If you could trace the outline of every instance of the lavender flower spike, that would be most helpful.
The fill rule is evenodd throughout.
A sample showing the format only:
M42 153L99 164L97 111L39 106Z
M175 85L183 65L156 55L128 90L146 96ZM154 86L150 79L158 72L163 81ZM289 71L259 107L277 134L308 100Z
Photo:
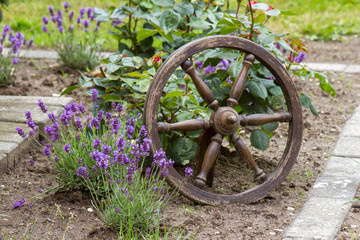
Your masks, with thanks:
M45 113L46 113L48 109L49 108L45 106L41 99L38 99L38 105L44 114Z

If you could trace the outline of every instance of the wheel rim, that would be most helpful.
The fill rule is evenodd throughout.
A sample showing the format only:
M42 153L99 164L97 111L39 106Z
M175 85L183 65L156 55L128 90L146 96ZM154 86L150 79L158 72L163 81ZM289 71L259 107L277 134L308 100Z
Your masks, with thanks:
M255 43L248 40L232 36L212 36L193 41L183 46L173 53L160 67L151 84L145 101L144 116L144 120L149 136L152 140L152 152L154 152L162 147L160 141L157 119L158 109L163 88L175 69L191 56L202 51L213 48L229 48L236 49L242 52L254 55L256 59L262 63L273 75L276 79L283 92L288 110L292 115L292 119L289 123L287 143L282 157L277 167L268 177L264 183L246 191L240 193L229 195L225 195L208 192L197 187L188 182L173 168L169 170L169 174L167 178L168 183L179 190L181 194L196 202L207 204L220 204L238 202L247 203L261 198L283 181L291 169L296 159L300 148L302 136L302 118L300 101L293 82L285 69L276 57Z

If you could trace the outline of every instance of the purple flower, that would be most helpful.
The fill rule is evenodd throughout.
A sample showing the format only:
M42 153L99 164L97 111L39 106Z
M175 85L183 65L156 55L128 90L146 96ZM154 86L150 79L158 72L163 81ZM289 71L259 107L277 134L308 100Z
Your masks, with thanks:
M298 56L295 56L294 61L295 62L299 63L303 62L306 57L306 53L304 52L300 52Z
M62 34L63 32L63 26L59 26L57 27L59 32Z
M119 113L123 111L123 107L121 103L118 103L116 107L115 111Z
M58 122L57 121L57 119L54 113L52 112L48 114L49 119L54 123Z
M92 118L91 123L90 125L96 128L97 130L99 127L99 125L100 123L98 118Z
M45 25L49 23L49 19L44 15L42 21Z
M17 57L14 57L14 59L12 61L13 64L16 65L17 65L19 61Z
M88 7L87 10L87 15L89 19L92 15L94 11L94 9L92 7Z
M227 69L230 63L229 62L227 59L222 59L220 62L220 69L224 70L228 70Z
M206 68L204 72L206 75L213 73L217 72L216 71L216 66L212 67L210 63Z
M119 207L116 207L115 210L116 213L119 213L120 209Z
M12 207L13 209L18 208L20 208L24 206L22 205L26 202L25 201L23 198L22 200L15 202Z
M270 75L266 77L271 80L275 80L275 77L274 77Z
M80 16L82 19L86 11L84 8L80 8L79 10Z
M89 174L87 172L87 166L80 166L77 171L77 176L82 177L86 178L84 179L89 179Z
M50 5L48 9L51 16L55 15L54 14L54 6Z
M79 141L81 140L81 136L80 135L76 135L76 140Z
M132 117L129 119L128 120L126 124L126 129L128 138L131 139L132 137L133 132L135 131L135 127L134 124L135 126L134 118Z
M64 2L63 5L64 8L66 12L67 12L70 5L68 2Z
M27 140L27 138L25 132L22 130L24 129L22 129L18 126L16 129L18 133L23 139Z
M275 45L276 48L280 50L281 47L279 42L276 42Z
M190 177L193 173L193 170L189 167L188 166L185 170L185 178L186 178Z
M140 131L140 136L141 138L145 138L147 136L147 132L145 126L143 125Z
M76 118L75 121L75 127L81 131L83 131L83 128L82 123L80 119L81 118Z
M71 24L68 28L69 33L70 32L73 32L74 28L73 24L72 26Z
M161 149L157 151L156 152L153 156L153 164L157 166L160 170L160 174L162 177L166 177L168 173L168 169L172 167L174 162L174 161L170 160L172 159L167 160L165 154L165 152Z
M48 30L46 26L47 25L43 25L42 27L42 31L46 33L47 31L48 33Z
M81 20L81 17L79 15L76 20L76 23L79 24L80 24Z
M94 102L98 101L98 93L96 89L92 89L91 94L92 92L92 101Z
M38 105L43 113L46 113L48 109L49 108L45 106L41 99L38 99Z
M253 103L251 100L248 105L251 106Z
M111 25L113 26L117 26L122 23L122 20L120 19L112 19L112 21Z
M72 11L69 12L69 21L71 22L75 13L76 12L72 10Z
M101 144L101 140L97 138L98 139L95 139L93 143L93 147L94 149L98 149L98 148Z
M150 150L150 146L152 142L151 139L147 138L145 138L143 142L140 146L141 156L145 157L149 156Z
M110 145L103 145L102 147L102 151L103 153L108 155L109 154L112 152L112 149Z
M118 130L120 127L120 121L116 118L115 117L112 123L112 130L113 134L116 134L114 135L118 134Z
M63 148L65 152L68 152L66 153L70 154L70 149L71 145L69 144L65 144Z
M147 169L146 167L145 173L146 177L150 177L151 169L149 166Z
M107 169L108 167L108 162L109 156L107 156L107 155L103 153L98 151L99 150L97 150L93 151L90 155L96 162L96 165L102 169Z
M29 162L32 167L35 163L33 159L31 158L29 161Z
M126 141L121 137L120 136L117 140L116 145L118 149L118 151L123 152L125 149Z
M57 16L61 18L63 14L63 13L59 8L57 11Z
M205 64L201 61L199 61L195 63L198 68L201 69L203 68L203 64Z
M232 84L232 82L229 76L226 80L226 81L228 84Z
M34 39L32 36L31 38L27 43L27 48L29 48L33 46Z
M44 156L46 156L50 157L51 154L52 146L51 144L46 144L45 149L44 147L43 152Z
M82 158L78 158L77 162L80 164L82 164L83 163Z
M156 187L153 187L153 190L156 194L158 191L158 186L154 186Z
M81 113L85 113L86 112L85 107L81 104L83 103L79 103L78 106L78 108Z
M54 161L57 162L59 162L60 161L58 157L56 157L58 156L54 157Z
M134 197L132 196L130 196L129 199L131 201L133 201Z
M84 21L83 19L83 24L86 30L89 26L89 22L86 18Z

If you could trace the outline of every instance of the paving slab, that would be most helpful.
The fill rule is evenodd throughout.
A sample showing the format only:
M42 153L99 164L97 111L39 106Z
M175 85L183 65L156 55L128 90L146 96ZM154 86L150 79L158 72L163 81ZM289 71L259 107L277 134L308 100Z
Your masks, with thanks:
M11 103L15 104L19 103L28 104L37 104L39 98L43 101L46 106L64 106L72 102L73 99L70 97L52 97L32 96L8 96L0 95L0 107L2 103Z
M325 169L327 170L322 173L322 176L341 177L348 176L359 184L360 182L360 159L356 158L344 157L339 157L331 156L327 163Z
M304 63L313 70L316 71L325 71L340 72L344 72L347 67L347 65L346 64L342 64L326 63Z
M360 158L360 138L358 137L346 136L342 136L342 134L339 138L334 150L332 154L334 156L339 156L356 158Z
M345 204L347 201L343 199L323 198L319 197L310 197L304 206L299 214L295 219L290 226L285 232L282 239L309 239L313 240L317 239L326 240L333 240L339 231L344 218L348 212L351 207L351 204Z
M360 65L350 64L352 65L347 66L345 70L345 73L360 73Z
M23 123L11 122L0 121L0 136L3 133L8 132L13 133L17 133L17 132L16 128L19 127L23 129L26 129L28 127L27 124Z
M347 121L341 132L341 135L344 136L360 137L360 121L352 119Z
M349 176L321 175L316 181L310 194L310 197L330 198L337 199L344 199L344 201L348 201L354 198L359 182L355 179Z
M0 175L6 172L8 168L7 167L7 155L3 153L0 153Z
M19 160L20 152L18 149L19 144L11 142L1 142L0 140L0 154L6 154L7 156L7 169L15 167L17 161Z

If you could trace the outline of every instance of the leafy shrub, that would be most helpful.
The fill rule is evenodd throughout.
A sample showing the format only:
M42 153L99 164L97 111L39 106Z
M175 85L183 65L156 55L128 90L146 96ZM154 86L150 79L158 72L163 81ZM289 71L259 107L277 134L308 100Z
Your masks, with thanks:
M94 9L90 7L79 9L79 15L75 17L75 11L69 9L70 4L64 1L63 5L65 13L61 9L55 10L53 6L49 7L50 18L44 15L42 21L43 23L42 30L46 33L53 43L62 63L69 67L83 70L86 69L91 69L95 67L99 60L99 50L101 52L102 44L97 33L100 25L100 22L94 20Z
M145 158L149 157L151 141L148 137L144 126L140 127L139 123L140 117L125 116L122 105L113 103L109 112L104 112L95 107L94 117L90 117L81 103L77 105L73 102L65 107L65 111L61 114L58 120L52 112L47 114L52 124L44 128L44 133L40 132L44 139L42 144L34 139L33 143L51 160L55 168L55 179L59 184L59 190L66 191L77 189L90 192L92 196L94 206L99 210L99 215L106 225L116 231L123 236L151 232L159 221L166 203L169 199L169 194L163 178L168 174L168 168L172 166L173 162L164 158L166 152L160 151L155 153L153 163L146 165ZM31 112L27 111L25 115L27 119L27 123L30 130L27 135L21 128L17 128L19 135L26 139L38 130L32 119ZM43 112L47 113L47 108L40 99L39 106ZM92 95L96 107L97 91L93 90Z
M101 74L93 78L82 76L79 85L72 86L63 92L63 95L81 86L87 87L96 86L99 90L100 96L104 101L104 107L108 106L111 101L122 101L127 107L142 112L149 85L159 66L172 52L192 40L211 35L231 35L251 40L272 53L282 62L289 72L303 80L314 78L318 80L320 88L333 96L335 92L325 75L313 71L302 63L308 50L303 41L296 39L285 39L286 34L276 33L267 28L266 24L272 17L280 15L281 11L273 8L267 4L250 1L244 4L237 0L237 10L222 10L227 7L220 1L180 1L182 2L156 0L137 2L131 0L126 4L118 8L112 8L110 13L100 9L95 9L97 20L102 21L112 21L121 19L122 23L116 26L118 33L111 33L118 36L120 53L111 56L100 65ZM181 121L188 119L209 118L212 112L200 97L193 83L183 71L175 71L164 89L164 93L160 103L158 121L172 122ZM241 52L223 48L221 49L210 49L195 55L191 59L196 66L197 73L207 84L219 102L225 101L229 96L230 90L240 71L245 54ZM268 69L256 60L248 74L244 93L235 109L241 114L258 113L273 113L274 109L280 108L283 101L283 94L277 82ZM184 164L193 158L196 147L196 142L199 132L186 133L174 131L171 136L163 136L162 140L168 155L176 161ZM262 150L266 149L278 125L274 125L252 130L256 135L251 137L252 145ZM310 109L314 114L318 115L308 96L299 92L302 105ZM266 142L260 147L256 142ZM240 10L245 11L242 15Z
M19 50L24 46L30 48L33 44L33 37L31 40L27 41L22 33L18 32L14 33L14 32L9 25L4 25L0 40L0 87L7 86L12 82L12 78L16 70L16 66L19 61L18 55L19 57ZM4 47L10 45L10 50L6 53Z

